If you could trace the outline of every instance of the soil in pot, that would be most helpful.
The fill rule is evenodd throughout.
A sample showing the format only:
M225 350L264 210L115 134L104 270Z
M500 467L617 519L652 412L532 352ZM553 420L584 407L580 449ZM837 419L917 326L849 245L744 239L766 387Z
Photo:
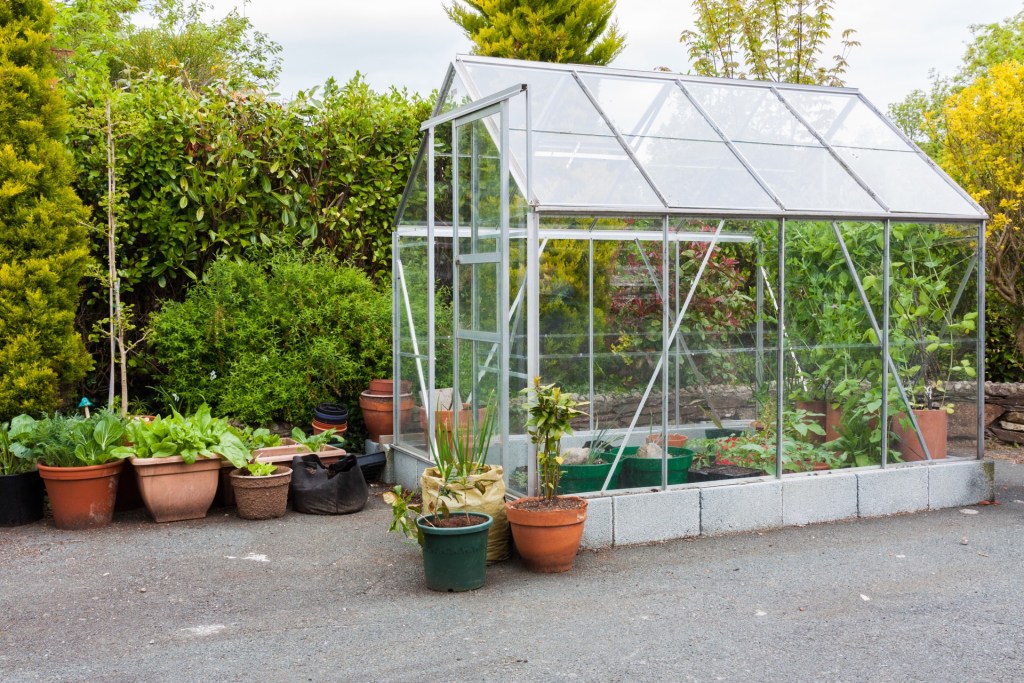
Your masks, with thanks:
M259 520L278 518L285 514L287 507L288 493L292 475L291 467L277 466L274 474L261 477L249 476L241 470L235 469L230 473L238 514L242 519Z
M580 544L587 513L587 500L576 497L556 497L552 502L536 496L507 502L506 509L516 547L527 568L539 573L559 573L571 570Z
M54 516L54 521L57 529L74 530L89 529L104 526L111 522L117 493L119 476L124 466L123 459L101 465L76 467L53 467L38 465L39 473L44 482Z
M914 414L920 427L924 440L932 459L944 459L947 455L948 415L944 410L924 410L914 409ZM897 440L897 447L904 461L919 461L927 459L920 438L904 412L893 417L892 426L892 431Z
M493 520L488 514L472 512L467 514L453 513L447 520L436 520L433 515L417 519L417 524L424 537L423 550L424 570L427 586L432 590L444 592L459 592L477 589L485 583L488 540L488 532Z
M148 512L156 522L166 522L205 518L216 494L221 464L220 458L200 458L193 464L186 463L178 456L163 458L131 458L142 497Z
M0 527L18 526L40 520L43 516L44 509L43 502L43 484L37 470L18 474L0 476Z

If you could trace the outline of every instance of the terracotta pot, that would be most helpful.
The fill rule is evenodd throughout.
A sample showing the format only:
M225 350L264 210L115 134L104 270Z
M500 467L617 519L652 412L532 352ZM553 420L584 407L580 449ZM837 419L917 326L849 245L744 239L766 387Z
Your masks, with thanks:
M253 450L253 454L259 462L272 463L281 468L289 469L294 455L304 455L308 453L305 447L292 443ZM220 478L215 504L221 506L231 506L236 504L235 496L230 475L233 470L233 466L228 460L222 460ZM325 445L317 453L321 461L325 466L329 466L348 454L345 450L335 446Z
M843 413L842 408L833 408L830 403L825 406L825 423L824 425L826 433L824 439L825 443L838 439L840 435L838 431L842 421Z
M688 440L688 436L683 434L673 433L668 434L668 444L670 448L680 448L684 447ZM662 439L662 434L650 434L646 439L647 443L655 443L661 445Z
M389 435L393 433L394 407L393 394L379 395L366 391L360 394L359 402L370 439L379 443L382 435ZM402 425L409 423L415 403L411 394L400 394L400 419Z
M120 474L124 466L123 459L101 465L76 467L52 467L39 464L38 469L43 480L53 509L55 526L59 529L76 530L95 528L109 524L112 518Z
M278 518L284 515L287 507L288 493L292 472L291 468L278 466L272 475L260 477L246 476L241 469L234 469L230 474L232 487L234 491L238 514L242 519L258 520Z
M375 379L370 381L369 385L368 392L372 394L393 396L394 383L394 379ZM404 394L411 392L411 382L408 380L402 380L400 384L401 393Z
M139 489L148 512L157 523L205 518L216 494L221 463L220 458L200 458L193 464L186 464L180 456L162 458L130 458L138 481Z
M578 501L578 506L567 509L521 509L542 498L520 498L506 503L506 510L516 548L529 570L542 573L561 573L571 569L580 544L587 513L587 500L575 497L559 497L563 501Z
M948 414L943 410L923 410L915 409L913 412L921 429L921 433L932 459L944 459L947 455ZM925 460L926 456L921 441L904 412L894 416L892 424L892 432L897 438L897 448L904 461L918 461ZM903 424L904 420L907 424L904 428Z
M795 401L795 409L802 410L814 414L808 418L811 422L820 426L826 435L821 435L809 432L807 440L809 443L818 444L825 442L829 434L829 427L827 422L828 414L828 409L824 400L816 400L812 401ZM836 416L836 422L832 426L832 438L827 440L833 440L839 436L835 429L838 425L838 416Z
M314 435L320 434L329 429L334 429L337 434L344 434L347 430L347 422L337 424L321 422L315 419L311 422Z

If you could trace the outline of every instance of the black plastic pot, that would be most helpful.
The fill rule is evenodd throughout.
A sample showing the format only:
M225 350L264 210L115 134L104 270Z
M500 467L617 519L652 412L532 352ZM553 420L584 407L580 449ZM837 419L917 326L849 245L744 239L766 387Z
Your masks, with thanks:
M43 483L37 471L27 473L0 476L0 527L17 526L37 521L43 517Z
M347 408L344 404L334 403L321 403L316 406L314 410L314 419L320 422L331 424L338 424L347 422L348 418L348 412Z
M379 480L386 463L386 454L382 451L380 452L364 455L357 455L357 462L362 471L366 480L371 481Z
M689 483L765 476L766 472L752 468L730 465L712 465L712 466L696 469L689 470Z

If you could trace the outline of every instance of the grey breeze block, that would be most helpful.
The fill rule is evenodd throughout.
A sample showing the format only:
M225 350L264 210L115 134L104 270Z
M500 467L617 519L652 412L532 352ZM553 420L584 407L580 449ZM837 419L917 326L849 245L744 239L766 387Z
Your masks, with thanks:
M700 490L691 488L613 497L614 544L618 546L654 542L700 535L701 529Z
M786 526L811 524L853 518L858 515L858 480L853 472L794 475L783 479L782 496L783 516L782 523Z
M587 518L584 527L581 545L585 548L592 549L611 547L613 543L613 499L609 497L601 497L599 498L588 498Z
M869 517L924 510L928 510L929 486L929 467L920 465L902 466L898 465L882 469L857 472L859 515L863 517Z
M754 482L722 486L711 486L702 488L700 501L701 513L701 534L705 535L772 528L783 526L783 493L782 482L775 480Z
M935 509L973 505L981 501L993 501L995 497L995 463L990 460L941 463L937 462L928 467L929 475L929 509Z

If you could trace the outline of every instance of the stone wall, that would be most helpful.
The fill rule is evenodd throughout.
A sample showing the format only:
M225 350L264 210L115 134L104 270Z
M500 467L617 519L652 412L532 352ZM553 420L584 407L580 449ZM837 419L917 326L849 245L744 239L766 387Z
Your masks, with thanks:
M994 383L986 383L985 391L986 395L985 413L986 435L1011 443L1024 443L1024 384Z

